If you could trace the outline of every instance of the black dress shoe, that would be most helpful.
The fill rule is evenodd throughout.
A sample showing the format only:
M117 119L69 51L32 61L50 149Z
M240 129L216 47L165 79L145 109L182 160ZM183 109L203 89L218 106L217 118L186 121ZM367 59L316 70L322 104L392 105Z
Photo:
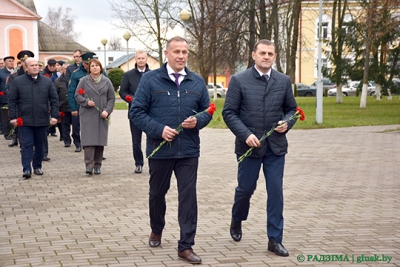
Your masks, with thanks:
M66 147L70 147L72 145L69 143L65 143L64 146Z
M101 174L101 172L100 168L94 168L94 174L97 175Z
M241 240L242 236L242 227L241 222L236 222L232 217L230 229L230 234L233 240L237 242L239 242Z
M18 139L17 138L13 138L11 143L7 145L10 147L17 146L18 146Z
M31 171L24 171L23 174L23 178L29 179L30 177L31 179Z
M35 169L34 170L34 174L39 175L43 175L43 171L39 168Z
M93 168L86 168L86 174L92 175L93 173Z
M285 257L289 256L289 254L287 250L285 248L281 243L277 243L274 239L271 238L268 243L268 250L275 253L276 255Z
M162 234L157 235L152 232L151 233L149 240L149 246L152 247L157 247L161 245L161 240Z
M106 160L106 156L105 158L103 155L102 160Z
M6 135L8 136L4 136L6 140L12 140L12 136Z
M51 133L52 138L53 137L57 137L57 134L55 133Z
M184 260L188 262L188 263L195 264L201 264L202 261L200 257L194 253L192 249L186 249L178 253L178 257L182 260Z
M46 157L45 158L44 156L43 161L50 161L50 158Z
M142 173L142 166L136 166L135 171L135 173Z
M79 145L77 148L76 146L75 152L81 152L82 149Z

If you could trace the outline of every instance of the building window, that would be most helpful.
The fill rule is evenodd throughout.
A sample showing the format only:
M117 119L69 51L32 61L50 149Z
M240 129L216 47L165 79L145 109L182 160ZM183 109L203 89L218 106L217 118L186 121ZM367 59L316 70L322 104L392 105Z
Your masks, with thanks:
M114 58L115 57L108 57L108 61L109 63L113 62Z
M327 22L323 22L322 25L322 39L327 39L328 37L328 29L329 23ZM317 37L320 38L320 33L319 26L320 26L318 22L318 26L317 31L318 32Z

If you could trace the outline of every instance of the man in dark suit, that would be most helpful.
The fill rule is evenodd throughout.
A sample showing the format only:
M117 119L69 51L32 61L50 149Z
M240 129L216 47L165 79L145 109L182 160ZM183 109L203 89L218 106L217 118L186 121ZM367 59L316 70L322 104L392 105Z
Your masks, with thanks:
M135 163L135 173L141 173L144 162L143 157L143 153L141 148L142 136L142 132L130 119L129 112L133 98L141 78L144 73L150 71L149 67L147 64L147 53L144 51L137 51L135 55L136 65L135 63L135 68L125 73L124 73L122 81L119 92L121 98L129 104L128 113L128 117L130 125L132 140L133 155Z
M73 51L74 63L69 65L66 71L65 77L67 85L67 87L72 74L75 70L79 69L80 64L82 61L81 54L82 56L82 51L78 49Z
M40 74L37 60L32 58L27 58L24 63L26 67L26 74L16 77L12 83L9 98L9 114L10 122L14 127L18 126L18 119L22 120L22 125L19 125L19 136L21 147L21 158L23 169L23 178L31 178L32 166L36 175L43 175L42 166L42 162L44 154L44 143L47 137L46 132L49 126L49 119L48 115L49 105L51 112L50 125L55 125L59 116L59 106L58 96L51 80ZM35 148L33 153L33 146Z
M291 82L289 77L271 69L276 57L275 46L273 42L263 39L255 44L252 55L255 62L254 66L233 76L230 81L222 115L227 125L236 137L235 144L235 152L238 158L242 155L251 147L255 148L250 156L245 158L238 166L238 184L236 188L231 221L230 234L234 241L240 241L242 237L242 221L247 220L250 206L250 199L256 187L260 169L263 165L268 197L267 204L267 220L268 250L280 256L290 255L282 244L283 234L283 178L285 158L288 146L286 134L296 122L288 119L295 114L297 105L292 90ZM274 132L261 143L259 140L265 132L276 126Z

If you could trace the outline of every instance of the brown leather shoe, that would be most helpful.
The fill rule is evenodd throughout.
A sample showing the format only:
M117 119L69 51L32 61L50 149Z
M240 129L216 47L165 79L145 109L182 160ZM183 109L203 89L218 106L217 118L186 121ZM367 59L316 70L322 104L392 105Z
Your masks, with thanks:
M182 260L184 260L192 264L201 264L202 262L201 258L194 253L192 249L186 249L178 253L178 257Z
M150 247L157 247L161 245L161 240L162 234L157 235L152 232L151 232L149 240L149 243Z

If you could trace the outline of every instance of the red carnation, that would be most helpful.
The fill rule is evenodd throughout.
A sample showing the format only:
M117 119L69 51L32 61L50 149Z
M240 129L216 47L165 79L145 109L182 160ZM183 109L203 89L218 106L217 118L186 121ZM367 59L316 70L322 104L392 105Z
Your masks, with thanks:
M210 103L208 110L207 108L208 113L212 116L216 110L216 107L214 103Z
M130 104L132 102L133 98L129 95L127 96L126 97L126 102L127 100Z
M305 119L305 115L303 110L299 107L296 108L296 114L297 112L300 116L299 120L300 119L302 121L306 120Z
M65 113L61 111L60 113L60 117L64 117L65 115Z
M4 96L5 95L4 92L0 92L0 96Z
M17 125L18 127L23 126L23 119L21 118L17 118Z
M78 94L83 95L84 95L85 92L84 89L80 88L78 90Z

